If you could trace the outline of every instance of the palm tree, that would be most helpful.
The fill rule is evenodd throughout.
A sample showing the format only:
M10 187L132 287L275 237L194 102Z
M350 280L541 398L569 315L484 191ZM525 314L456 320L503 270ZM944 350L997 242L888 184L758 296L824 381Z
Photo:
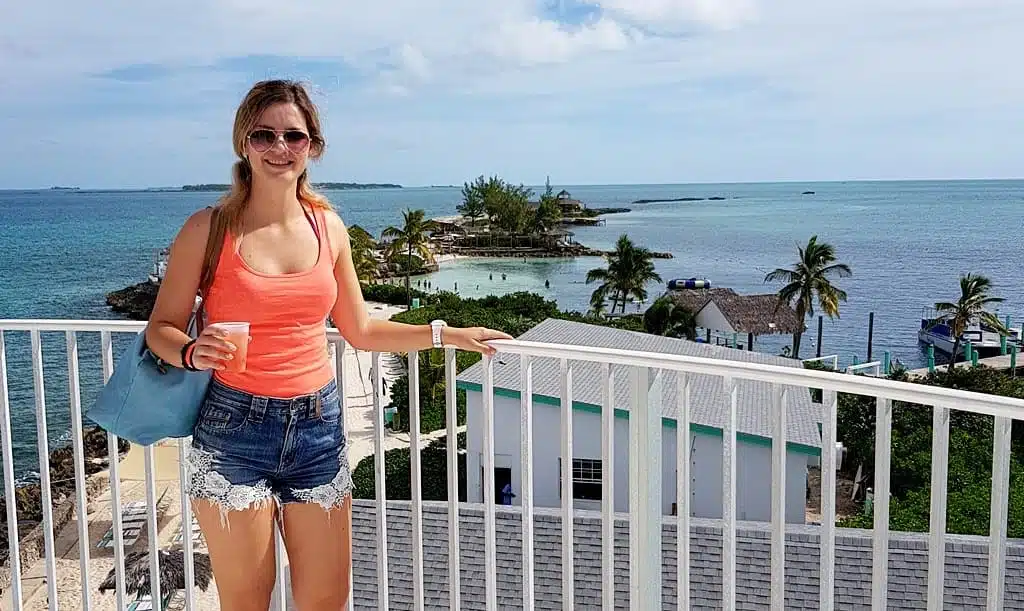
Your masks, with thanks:
M369 283L378 275L378 265L374 253L377 247L376 242L371 235L358 225L351 225L347 230L350 242L351 254L357 277L361 283Z
M590 299L590 304L591 308L588 313L595 317L603 317L607 308L607 290L602 286L593 292Z
M632 297L639 301L647 299L646 285L650 282L661 282L661 277L656 273L652 255L648 249L636 246L624 233L617 241L615 250L605 256L608 263L607 268L596 268L588 271L585 283L602 282L595 293L600 290L602 295L612 294L611 313L615 312L617 306L621 305L621 312L625 312L626 303ZM592 295L592 305L597 298Z
M389 247L389 256L394 257L403 251L406 256L404 268L407 293L407 307L411 309L411 289L410 278L412 270L412 259L414 254L419 257L426 263L433 261L433 253L431 249L428 233L437 227L434 221L426 219L424 210L420 209L416 210L407 209L403 213L403 226L399 228L394 226L387 227L382 233L382 238L391 240Z
M960 286L961 294L956 303L940 302L935 304L935 309L939 314L938 319L948 325L954 338L954 343L948 371L953 371L961 343L961 336L972 322L977 321L994 328L1002 334L1008 334L1008 331L996 315L986 310L989 304L1004 302L1003 298L991 296L989 292L991 288L991 280L985 276L970 274L960 277Z
M847 293L832 284L830 278L834 276L841 278L853 276L849 265L837 262L834 245L824 242L819 243L815 234L810 239L805 247L798 247L799 258L792 269L779 268L765 276L764 283L781 282L785 284L778 292L779 304L789 304L795 310L802 327L793 336L792 358L799 358L799 352L803 326L807 316L814 316L816 298L822 312L830 318L839 318L839 303L847 301Z
M669 295L664 295L656 300L645 312L643 318L644 327L647 332L652 334L675 338L685 338L695 342L697 335L696 317L693 312L679 305Z

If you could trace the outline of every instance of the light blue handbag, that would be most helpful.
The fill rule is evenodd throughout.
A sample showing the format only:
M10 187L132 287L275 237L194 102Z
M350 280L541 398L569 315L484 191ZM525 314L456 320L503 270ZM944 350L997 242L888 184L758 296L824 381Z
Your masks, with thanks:
M186 437L192 435L212 374L212 370L193 372L166 363L150 351L146 344L144 330L134 338L131 345L118 360L111 377L101 391L95 403L85 414L88 418L110 433L140 445L148 445L166 438Z
M119 357L111 377L85 415L103 429L119 437L141 445L148 445L166 438L176 438L192 436L212 375L212 370L192 371L170 365L148 350L143 330L135 337L131 346ZM220 216L214 208L200 285L201 300L191 316L187 333L193 338L198 336L205 322L204 301L215 270L224 233L218 222Z

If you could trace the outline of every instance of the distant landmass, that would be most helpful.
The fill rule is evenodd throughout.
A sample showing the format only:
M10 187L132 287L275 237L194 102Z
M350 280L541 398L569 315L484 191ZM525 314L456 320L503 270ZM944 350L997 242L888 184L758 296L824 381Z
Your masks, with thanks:
M320 183L312 183L314 188L325 190L347 190L370 189L401 189L402 185L390 183L364 183L342 182L322 182ZM181 191L226 191L230 189L230 184L223 184L210 183L204 184L182 185Z

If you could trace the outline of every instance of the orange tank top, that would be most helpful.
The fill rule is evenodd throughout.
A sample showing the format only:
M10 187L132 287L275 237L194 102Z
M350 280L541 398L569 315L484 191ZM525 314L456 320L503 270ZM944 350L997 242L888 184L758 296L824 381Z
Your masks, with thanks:
M216 272L207 296L205 309L207 323L238 321L249 321L251 341L248 347L245 372L214 371L215 377L224 384L252 394L277 398L290 398L315 392L333 379L334 371L330 361L326 336L326 321L335 302L338 290L334 274L334 259L323 210L315 209L308 218L317 237L319 246L317 262L311 270L286 274L266 274L250 268L238 251L238 241L230 229L226 232Z

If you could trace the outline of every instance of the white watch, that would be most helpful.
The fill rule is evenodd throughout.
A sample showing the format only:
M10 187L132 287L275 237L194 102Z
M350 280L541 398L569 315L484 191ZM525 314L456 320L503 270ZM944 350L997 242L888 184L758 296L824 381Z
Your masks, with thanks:
M435 320L430 322L432 337L432 344L434 348L443 348L442 329L448 325L444 320Z

